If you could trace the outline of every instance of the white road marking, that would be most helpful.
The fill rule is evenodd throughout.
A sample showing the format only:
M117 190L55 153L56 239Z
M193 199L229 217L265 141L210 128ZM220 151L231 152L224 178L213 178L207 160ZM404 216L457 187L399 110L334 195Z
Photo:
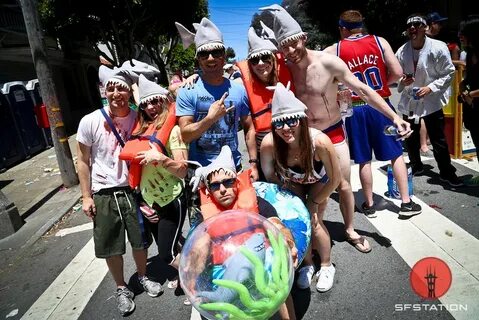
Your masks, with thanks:
M93 237L47 289L30 308L21 319L77 319L89 301L91 297L105 276L108 270L106 263L103 259L97 259L94 254Z
M456 304L467 305L468 311L449 311L457 319L472 319L479 313L479 306L477 298L479 294L479 240L474 237L457 225L427 205L415 196L414 201L422 205L423 213L408 220L399 220L397 214L387 210L377 211L377 217L369 220L380 233L391 240L392 246L411 268L421 259L429 256L438 257L447 263L451 270L453 278L451 288L440 300L442 304ZM374 179L373 192L382 195L387 191L387 176L379 172L378 168L387 164L387 162L374 162L372 166ZM358 166L351 167L351 184L354 192L361 189ZM399 206L400 200L387 199ZM446 234L446 230L452 232L452 237ZM394 303L402 303L398 301Z
M77 226L63 229L59 231L54 235L57 236L62 237L66 235L79 232L93 229L93 222L89 222L82 225Z
M193 307L192 306L192 311L191 313L190 320L201 320L201 316L199 312Z

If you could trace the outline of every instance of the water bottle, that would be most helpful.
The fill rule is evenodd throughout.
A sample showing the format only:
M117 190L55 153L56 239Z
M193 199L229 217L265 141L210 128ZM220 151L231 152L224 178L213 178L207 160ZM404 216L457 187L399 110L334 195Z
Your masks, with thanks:
M388 186L387 196L390 198L397 199L401 199L401 197L398 186L393 174L392 166L388 164L387 171L387 188ZM409 196L413 196L413 180L412 169L410 166L407 170L408 178L408 190Z
M388 165L387 170L387 188L388 186L387 196L390 198L396 199L400 199L400 195L398 190L396 181L393 174L392 166L390 165Z
M348 117L352 116L353 112L352 103L352 94L350 90L343 84L342 83L338 83L338 87L337 100L339 106L340 112L342 117Z

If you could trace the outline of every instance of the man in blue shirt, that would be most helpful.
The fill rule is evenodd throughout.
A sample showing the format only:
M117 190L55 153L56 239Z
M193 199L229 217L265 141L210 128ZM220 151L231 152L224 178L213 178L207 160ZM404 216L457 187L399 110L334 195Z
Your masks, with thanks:
M222 146L228 145L232 151L237 169L241 169L241 154L238 148L238 122L241 121L244 133L252 170L251 178L257 181L258 175L256 166L257 156L255 141L255 133L249 110L249 102L244 87L240 84L223 77L223 68L226 58L222 35L218 28L205 17L197 26L196 34L192 33L178 23L176 24L182 38L183 45L187 47L194 42L196 46L196 57L201 70L200 76L193 89L181 89L178 94L176 102L176 113L183 138L185 142L190 144L189 149L189 159L196 161L205 166L218 156Z

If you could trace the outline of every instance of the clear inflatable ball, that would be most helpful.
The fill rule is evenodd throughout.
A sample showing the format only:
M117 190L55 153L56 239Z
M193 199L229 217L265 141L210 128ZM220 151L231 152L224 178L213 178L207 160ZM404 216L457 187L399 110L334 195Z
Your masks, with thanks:
M292 287L294 271L290 250L281 232L270 222L261 215L240 210L229 210L221 213L206 220L194 228L190 233L182 250L179 269L179 274L182 287L194 307L205 317L209 319L269 319L286 299Z

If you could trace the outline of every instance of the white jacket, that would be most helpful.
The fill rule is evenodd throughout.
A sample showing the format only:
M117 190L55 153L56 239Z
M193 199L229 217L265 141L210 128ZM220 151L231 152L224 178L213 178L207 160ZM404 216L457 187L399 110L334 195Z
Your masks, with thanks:
M455 68L452 62L448 48L444 42L426 37L424 45L419 53L419 57L415 72L414 73L413 53L413 49L410 41L401 46L395 54L399 61L405 74L414 74L415 79L414 83L409 86L398 85L398 91L402 94L398 106L398 110L405 115L410 115L411 110L414 115L421 117L430 114L439 110L448 103L450 94L448 89L454 77L455 72ZM433 91L418 101L413 98L412 87L422 87L427 86Z

